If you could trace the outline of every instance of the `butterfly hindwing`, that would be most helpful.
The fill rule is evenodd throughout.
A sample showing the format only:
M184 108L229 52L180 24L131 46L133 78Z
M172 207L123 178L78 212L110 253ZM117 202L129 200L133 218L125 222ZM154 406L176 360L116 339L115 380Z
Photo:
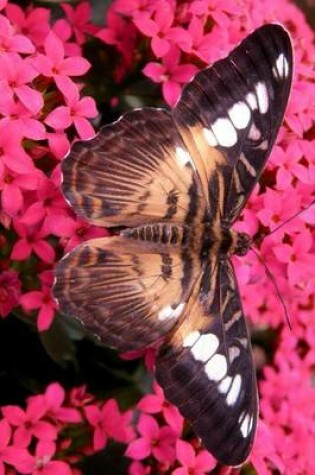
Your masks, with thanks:
M206 207L206 194L202 189L195 166L175 125L171 113L162 109L144 108L128 112L113 124L104 126L94 139L87 141L80 141L75 144L70 154L62 163L63 179L63 191L66 197L77 213L96 225L109 226L131 226L160 222L192 223L196 219L198 214L203 215Z
M229 260L215 261L207 265L194 298L189 301L185 311L187 315L182 324L176 328L161 349L157 359L156 376L164 390L166 398L178 407L180 411L190 422L195 432L201 439L206 448L221 462L228 465L239 465L246 459L253 444L257 421L257 389L251 350L251 345L232 265Z
M225 189L223 221L230 224L237 218L259 178L272 147L282 121L291 86L292 76L292 47L289 35L280 25L265 25L250 35L224 59L217 62L212 66L201 71L184 89L180 100L174 111L174 117L186 142L188 149L199 150L201 165L206 171L200 176L207 175L210 198L210 203L215 200L218 176L223 176ZM212 167L214 151L221 152L225 159L215 163L215 168Z
M135 239L132 235L139 234L138 230L128 232L129 236L117 236L110 238L98 238L81 244L59 262L56 268L56 282L54 288L54 293L63 312L75 316L82 321L87 329L98 337L106 344L121 351L128 351L148 346L164 336L175 324L185 307L197 276L201 271L197 258L193 253L179 253L176 244L158 244L147 242L144 246L141 237ZM178 235L181 236L181 230L177 228ZM162 224L161 231L166 228Z

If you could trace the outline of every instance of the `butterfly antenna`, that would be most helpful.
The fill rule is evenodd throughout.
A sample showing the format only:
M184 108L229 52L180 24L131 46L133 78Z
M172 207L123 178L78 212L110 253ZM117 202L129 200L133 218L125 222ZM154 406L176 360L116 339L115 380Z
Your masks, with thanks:
M315 199L314 199L305 207L297 212L287 219L280 224L270 232L264 235L264 237L270 236L271 235L277 231L289 222L307 210L312 206L315 204Z
M276 293L283 307L284 312L286 320L291 331L292 327L289 314L287 308L286 304L281 294L273 275L268 267L262 258L256 250L252 247L250 250L255 254L259 261L263 266L267 275L271 281L276 291Z

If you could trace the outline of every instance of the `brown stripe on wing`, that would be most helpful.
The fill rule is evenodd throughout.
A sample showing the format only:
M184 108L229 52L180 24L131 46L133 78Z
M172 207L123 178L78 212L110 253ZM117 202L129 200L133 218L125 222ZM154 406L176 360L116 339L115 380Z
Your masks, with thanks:
M221 193L217 193L213 188L213 182L218 180L218 177L222 177L223 173L227 173L229 169L227 165L225 156L215 147L210 147L204 136L203 128L197 118L194 126L191 126L183 120L185 116L180 119L176 114L176 118L180 124L179 129L190 155L194 157L198 172L203 187L207 192L207 199L209 212L208 217L209 222L212 222L217 216L218 208L221 207L221 216L223 211L224 197ZM222 186L220 190L225 191Z
M189 153L175 125L171 114L167 110L145 108L129 112L113 124L103 127L93 140L77 142L62 164L63 180L63 192L77 213L96 225L107 226L121 225L130 227L164 221L182 223L191 223L201 221L206 214L207 190L203 190L193 158Z
M146 347L163 337L174 325L183 312L194 282L201 270L197 257L190 256L188 249L186 259L181 253L181 246L167 244L136 241L123 236L95 239L82 244L61 260L56 267L56 282L54 288L54 294L59 304L60 312L77 317L88 330L100 338L103 343L123 351Z

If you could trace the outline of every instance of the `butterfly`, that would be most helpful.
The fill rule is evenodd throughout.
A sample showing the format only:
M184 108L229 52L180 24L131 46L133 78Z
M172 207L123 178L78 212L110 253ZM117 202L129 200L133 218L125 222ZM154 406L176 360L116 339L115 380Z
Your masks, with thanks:
M282 25L268 24L259 28L247 37L226 58L199 72L184 88L176 107L171 110L144 107L128 112L117 121L102 128L94 139L75 143L71 152L62 163L63 193L77 214L94 225L119 228L120 232L112 237L92 239L79 245L57 264L54 293L62 313L73 315L105 344L122 352L146 347L162 340L156 363L156 377L168 400L175 405L188 421L207 449L224 465L237 466L246 460L253 445L258 415L257 386L250 339L231 258L232 254L245 255L252 244L248 234L235 232L231 227L239 216L262 172L282 122L291 87L293 57L290 37Z

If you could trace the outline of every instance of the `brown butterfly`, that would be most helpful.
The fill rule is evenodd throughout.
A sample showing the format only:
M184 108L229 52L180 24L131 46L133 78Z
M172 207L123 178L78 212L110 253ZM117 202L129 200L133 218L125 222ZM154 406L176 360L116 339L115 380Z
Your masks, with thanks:
M249 455L253 443L258 415L257 388L250 341L238 288L230 258L232 254L245 255L251 244L250 236L231 230L261 174L281 124L289 95L292 77L292 49L289 35L280 25L264 25L250 35L224 59L198 73L185 88L174 110L143 108L128 112L113 124L103 127L94 139L76 143L62 165L64 195L78 215L95 225L110 227L124 226L120 234L110 238L99 238L83 243L63 258L57 265L54 292L62 312L73 315L106 344L121 351L139 349L163 339L156 363L156 378L164 390L166 398L178 407L183 416L187 418L207 449L223 464L234 466L243 463Z

